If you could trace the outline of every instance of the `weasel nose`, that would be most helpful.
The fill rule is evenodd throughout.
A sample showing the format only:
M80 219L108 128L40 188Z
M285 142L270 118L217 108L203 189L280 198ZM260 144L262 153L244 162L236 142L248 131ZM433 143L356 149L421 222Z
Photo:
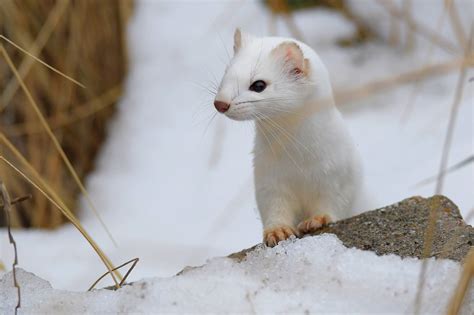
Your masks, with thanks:
M216 101L218 100L214 101L214 105L218 112L223 113L227 111L229 109L230 105L222 101Z

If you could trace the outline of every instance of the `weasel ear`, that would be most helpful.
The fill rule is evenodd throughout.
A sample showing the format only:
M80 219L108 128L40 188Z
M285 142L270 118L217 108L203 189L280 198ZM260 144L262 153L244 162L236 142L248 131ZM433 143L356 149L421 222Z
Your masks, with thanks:
M234 35L234 44L233 48L234 50L234 54L235 54L243 47L253 40L254 36L247 33L241 31L240 28L236 28Z
M287 68L291 75L298 75L302 74L307 75L309 72L309 61L303 57L303 53L301 49L297 44L293 42L288 41L280 44L272 50L271 54L276 58L281 61L286 68Z

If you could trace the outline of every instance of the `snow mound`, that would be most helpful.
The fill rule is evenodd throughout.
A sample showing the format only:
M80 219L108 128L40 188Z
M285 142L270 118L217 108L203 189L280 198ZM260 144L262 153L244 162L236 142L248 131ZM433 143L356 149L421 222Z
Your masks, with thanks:
M177 276L166 278L150 278L128 285L117 291L99 290L84 293L55 290L45 281L23 270L19 270L19 281L22 287L22 312L27 313L119 313L123 312L168 313L233 313L237 312L254 313L398 313L413 313L417 284L421 261L415 258L402 259L395 255L378 256L371 252L346 248L335 235L326 234L298 240L294 239L283 242L273 248L259 247L253 251L241 262L228 258L214 258L204 266L190 269ZM429 259L426 282L421 313L428 314L444 314L462 267L454 261ZM1 314L12 312L17 300L9 272L0 282L0 310ZM466 298L462 314L472 314L474 310L474 293L472 288Z

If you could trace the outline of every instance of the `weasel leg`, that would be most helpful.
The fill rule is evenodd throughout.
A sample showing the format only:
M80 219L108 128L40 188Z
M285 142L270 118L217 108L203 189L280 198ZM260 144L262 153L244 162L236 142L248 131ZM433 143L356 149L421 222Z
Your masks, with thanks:
M264 242L267 246L272 247L276 246L279 242L287 239L291 237L292 236L299 236L299 235L298 231L289 226L282 226L273 228L265 229L264 232Z
M299 232L299 233L304 234L312 233L313 232L320 228L324 225L330 222L331 222L331 218L327 215L317 215L310 218L302 221L298 224L297 228Z
M288 239L291 235L299 236L296 228L297 218L297 211L294 210L299 208L298 202L292 195L281 190L269 189L265 187L256 191L257 202L263 225L263 241L266 245L271 247L276 246L279 242Z

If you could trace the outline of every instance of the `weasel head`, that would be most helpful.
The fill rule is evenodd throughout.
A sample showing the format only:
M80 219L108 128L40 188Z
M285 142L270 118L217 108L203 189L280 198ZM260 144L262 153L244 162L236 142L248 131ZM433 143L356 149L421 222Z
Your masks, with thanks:
M234 35L234 55L225 71L216 96L214 104L218 111L235 120L258 120L292 113L305 104L314 91L314 85L310 73L310 62L304 55L300 46L296 41L269 37L258 38L249 34L242 33L238 28Z

